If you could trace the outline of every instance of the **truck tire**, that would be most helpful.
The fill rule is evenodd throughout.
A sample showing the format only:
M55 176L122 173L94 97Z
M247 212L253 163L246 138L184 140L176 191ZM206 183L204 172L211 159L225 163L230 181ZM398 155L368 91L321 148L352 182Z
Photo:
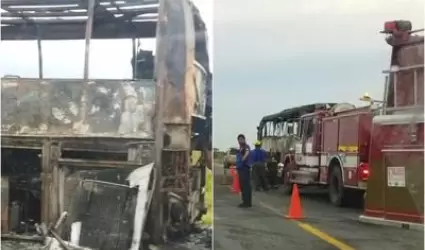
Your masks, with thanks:
M334 205L339 207L343 205L344 201L344 187L343 183L342 174L339 166L333 166L331 174L329 178L329 196L330 202Z

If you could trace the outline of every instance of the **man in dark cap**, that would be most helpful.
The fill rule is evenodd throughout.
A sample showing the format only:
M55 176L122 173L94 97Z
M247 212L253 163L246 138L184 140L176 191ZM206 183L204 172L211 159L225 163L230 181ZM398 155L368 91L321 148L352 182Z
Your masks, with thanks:
M242 203L238 206L243 208L247 208L252 206L251 179L249 156L250 152L250 147L247 145L245 137L243 134L239 134L237 138L239 145L239 149L237 154L236 165L239 181L241 188Z

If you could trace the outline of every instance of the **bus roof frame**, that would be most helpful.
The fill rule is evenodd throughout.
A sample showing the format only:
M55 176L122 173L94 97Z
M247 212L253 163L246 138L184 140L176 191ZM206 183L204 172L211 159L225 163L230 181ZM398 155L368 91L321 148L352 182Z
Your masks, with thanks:
M90 51L90 39L132 39L132 54L135 59L140 44L136 44L136 39L155 38L158 18L160 0L123 0L119 1L105 0L1 0L1 37L1 41L37 40L38 54L38 71L39 79L43 79L43 73L42 40L85 40L84 81L89 79L89 67L88 62ZM193 10L195 25L197 32L205 32L205 24L198 9L192 2L188 0ZM208 57L200 63L209 71ZM137 67L133 68L133 79L137 73ZM206 40L202 45L206 46Z
M265 123L270 122L283 122L291 120L295 120L301 118L303 115L315 112L316 110L321 109L330 108L337 104L338 103L315 103L313 104L309 104L291 108L287 109L284 110L277 113L266 116L261 119L259 128L265 124Z
M92 19L92 31L89 38L96 39L115 39L154 38L156 35L156 28L158 13L159 0L127 0L121 1L99 0L3 0L1 3L2 14L1 12L1 40L81 40L86 38L87 34L87 27ZM90 4L93 4L93 10L90 11Z

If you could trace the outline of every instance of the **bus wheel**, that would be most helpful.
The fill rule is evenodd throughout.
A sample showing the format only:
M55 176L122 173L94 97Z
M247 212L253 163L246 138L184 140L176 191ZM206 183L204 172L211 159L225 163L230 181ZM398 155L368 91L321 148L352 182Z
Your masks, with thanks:
M332 170L331 175L329 179L329 198L331 203L336 206L342 206L343 204L344 188L342 178L342 174L339 166L334 166Z

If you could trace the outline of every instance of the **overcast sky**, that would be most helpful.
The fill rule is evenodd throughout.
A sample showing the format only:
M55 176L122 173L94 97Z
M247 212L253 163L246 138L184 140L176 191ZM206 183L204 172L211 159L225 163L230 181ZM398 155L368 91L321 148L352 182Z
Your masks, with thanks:
M295 1L267 0L257 1L235 0L230 1L216 0L214 4L214 66L214 146L222 149L235 145L237 133L246 133L248 141L252 143L256 138L256 127L263 116L299 105L317 102L350 102L359 106L358 98L365 92L378 99L382 98L384 78L380 71L389 67L390 48L386 43L383 36L377 32L381 30L385 21L397 19L410 19L414 28L423 28L424 16L424 0L299 0ZM255 2L259 4L247 4Z

